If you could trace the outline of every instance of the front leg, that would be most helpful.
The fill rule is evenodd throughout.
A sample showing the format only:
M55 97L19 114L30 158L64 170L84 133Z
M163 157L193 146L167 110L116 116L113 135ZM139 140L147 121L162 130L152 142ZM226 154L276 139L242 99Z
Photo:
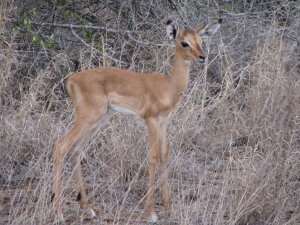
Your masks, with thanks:
M164 122L162 122L159 127L159 141L160 159L160 163L162 178L162 192L163 190L162 201L163 206L167 212L171 205L170 198L170 186L168 182L168 146L166 132L166 123Z
M150 215L150 222L156 223L157 221L157 216L154 210L154 197L153 199L154 191L154 186L156 167L158 162L159 156L159 123L158 119L154 118L148 118L146 121L148 128L148 135L150 147L149 160L150 167L149 176L149 186L147 200L146 205L146 209Z

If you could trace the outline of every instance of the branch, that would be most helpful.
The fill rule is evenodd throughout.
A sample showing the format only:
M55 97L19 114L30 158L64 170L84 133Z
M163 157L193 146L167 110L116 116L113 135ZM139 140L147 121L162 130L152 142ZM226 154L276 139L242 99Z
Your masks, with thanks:
M74 36L80 40L84 45L92 49L93 50L95 50L101 54L104 54L102 53L97 49L87 43L81 38L77 35L73 29L73 26L75 25L70 25L70 28ZM104 56L110 59L111 59L117 63L121 63L126 65L130 65L128 63L114 58L110 56L106 55Z
M40 23L32 22L32 24L43 26L46 26L61 27L69 28L73 31L71 32L86 45L89 47L91 47L86 43L78 36L74 33L73 28L76 29L88 29L103 30L109 32L116 33L127 34L130 39L140 44L157 46L164 47L174 47L174 45L162 44L156 44L154 43L141 41L137 40L130 35L133 34L138 34L138 32L137 31L119 30L111 29L104 27L93 26L83 25L64 24L50 23Z
M84 25L80 25L66 24L48 23L41 23L33 22L31 23L35 25L46 26L61 27L79 29L88 29L103 30L108 32L117 33L128 33L126 34L133 33L139 33L135 31L121 30L110 29L105 27L92 26Z
M156 44L149 42L140 41L133 38L130 34L131 33L127 33L128 37L132 40L140 44L149 45L151 45L163 47L174 47L174 45L162 44Z

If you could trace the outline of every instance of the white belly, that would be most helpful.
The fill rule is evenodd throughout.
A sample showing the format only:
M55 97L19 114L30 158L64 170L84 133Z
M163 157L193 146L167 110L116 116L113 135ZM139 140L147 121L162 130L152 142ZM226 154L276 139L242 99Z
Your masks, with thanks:
M107 106L111 109L113 109L113 110L125 115L132 116L136 116L138 115L134 112L125 108L124 108L116 105L110 104Z

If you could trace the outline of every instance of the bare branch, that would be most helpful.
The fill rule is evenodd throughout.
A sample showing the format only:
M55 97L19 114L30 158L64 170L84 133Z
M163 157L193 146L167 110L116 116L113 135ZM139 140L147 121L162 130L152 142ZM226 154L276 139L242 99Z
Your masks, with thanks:
M139 33L135 31L124 30L120 30L110 29L106 27L93 26L83 25L64 24L50 23L39 23L33 22L31 23L35 25L46 26L61 27L77 29L88 29L103 30L108 32L117 33L128 33L126 34L133 33Z
M149 45L159 46L162 47L175 47L174 45L162 44L156 44L149 42L140 41L133 38L130 34L131 33L127 33L128 37L132 40L140 44Z
M136 33L138 33L137 31L121 30L110 29L105 27L92 26L84 25L63 24L51 23L36 23L34 22L32 23L36 25L47 26L62 27L69 28L71 29L73 34L82 41L85 45L88 43L86 43L78 36L74 33L73 29L88 29L103 30L109 32L116 33L127 34L130 39L140 44L157 46L164 47L174 47L174 45L162 44L156 44L154 43L141 41L137 40L130 35ZM90 47L89 44L88 46Z
M73 26L75 25L70 25L70 28L74 36L80 40L84 45L92 49L93 50L97 51L98 53L103 54L102 52L101 52L97 49L85 42L82 38L77 35L73 29ZM128 63L114 58L106 54L105 57L109 58L110 59L111 59L117 63L121 63L126 65L130 65Z

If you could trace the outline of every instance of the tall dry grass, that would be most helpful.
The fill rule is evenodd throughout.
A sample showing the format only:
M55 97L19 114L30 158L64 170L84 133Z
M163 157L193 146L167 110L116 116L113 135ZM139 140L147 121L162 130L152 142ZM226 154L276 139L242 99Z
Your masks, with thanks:
M190 5L179 2L178 14L167 11L174 18L179 15L181 26L187 23L192 27L198 25L205 19L222 15L224 22L220 31L213 39L204 41L205 48L208 53L208 64L204 66L192 65L189 88L181 103L169 119L168 134L170 152L169 167L169 178L172 191L171 217L165 217L160 200L161 175L157 172L155 201L160 224L300 224L299 131L300 120L299 39L298 17L299 7L291 1L286 1L286 9L280 11L277 5L266 1L261 5L251 1L253 9L249 15L225 11L221 4L216 14L214 6L192 1ZM65 51L38 46L30 41L28 49L20 48L21 31L11 32L11 18L15 4L7 2L2 5L0 55L0 103L0 150L0 224L53 224L53 210L50 201L53 165L51 147L53 142L70 127L74 118L73 106L64 89L64 79L74 71L73 56L77 54L80 65L78 70L91 68L97 65L124 67L140 71L156 71L169 74L173 61L173 48L139 44L131 40L116 39L110 34L102 35L103 55L77 42L78 50L71 45ZM91 141L85 149L82 159L84 177L90 202L98 217L93 221L85 220L85 215L76 201L76 190L69 161L65 164L63 178L64 202L62 207L68 224L146 224L147 214L143 212L148 181L148 145L146 127L142 120L115 114L111 120ZM168 44L164 37L164 27L158 26L155 31L150 30L140 34L143 41L148 40ZM127 66L118 63L104 55L119 54L119 59L130 59ZM112 48L114 41L121 41L122 48ZM199 3L203 14L198 15L194 8ZM286 22L276 12L277 8L281 15L288 15ZM222 3L226 6L236 6L232 3ZM153 23L160 24L157 20L153 19Z

